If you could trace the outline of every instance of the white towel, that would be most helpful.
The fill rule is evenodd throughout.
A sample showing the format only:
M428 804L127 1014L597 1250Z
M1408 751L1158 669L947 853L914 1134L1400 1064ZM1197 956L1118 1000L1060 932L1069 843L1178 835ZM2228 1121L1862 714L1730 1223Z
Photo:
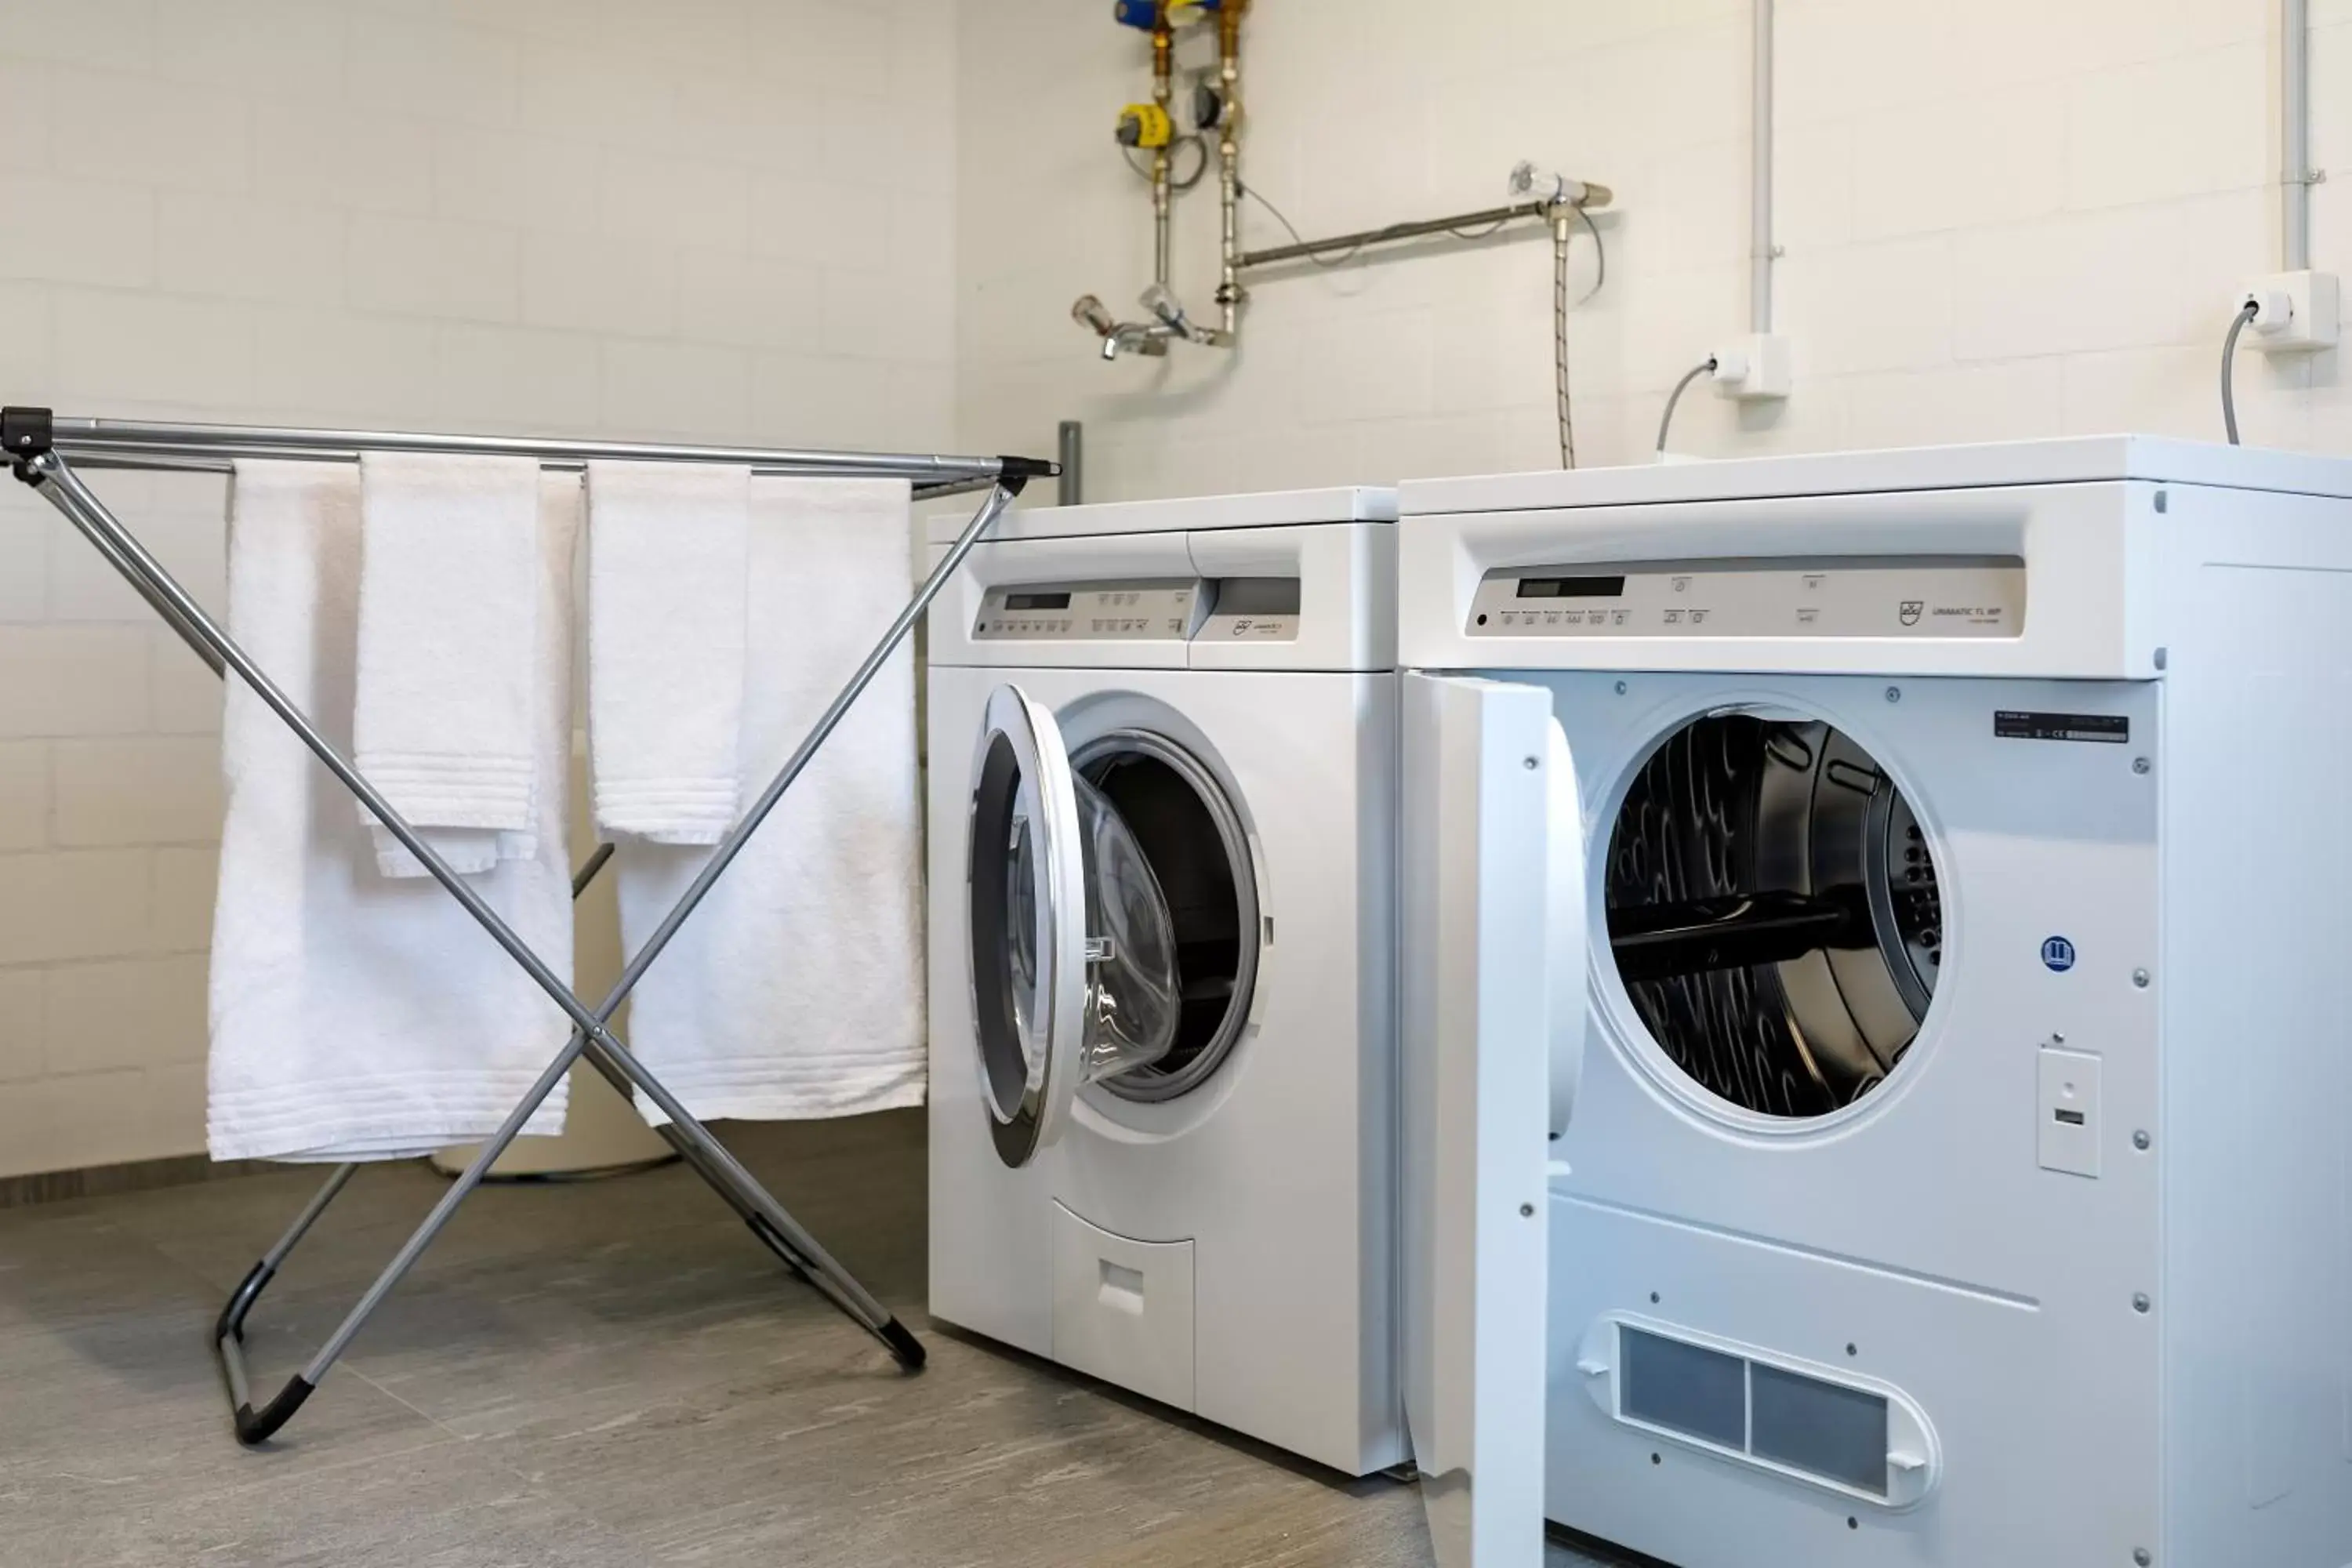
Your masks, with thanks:
M925 1021L913 669L910 650L901 647L647 974L632 1001L630 1043L698 1118L793 1119L841 1115L920 1103L925 1089ZM753 481L748 654L740 781L746 805L763 789L906 602L911 562L908 487L898 481L761 479ZM623 841L615 856L625 944L635 953L709 857L707 851ZM660 1118L640 1094L640 1110Z
M458 872L483 873L500 860L530 860L536 855L534 727L540 693L535 583L542 574L539 465L531 458L370 453L361 462L362 533L353 741L358 768ZM425 877L424 867L355 803L353 808L369 826L380 869L389 877Z
M214 1157L326 1160L399 1157L492 1132L568 1037L567 1019L436 882L384 879L347 792L241 681L230 679L223 731L226 802L212 958L209 1144ZM228 610L233 634L331 741L347 746L352 721L361 545L360 477L353 465L265 462L239 466L232 489ZM565 837L572 552L582 504L577 475L546 477L544 552L533 592L538 641L532 717L538 790L534 858L502 862L470 883L560 976L570 976L572 942ZM562 1129L565 1092L562 1084L525 1131L551 1134Z
M590 466L590 710L595 819L607 836L633 835L663 844L709 845L719 842L736 820L746 640L747 537L751 481L748 466L596 462Z

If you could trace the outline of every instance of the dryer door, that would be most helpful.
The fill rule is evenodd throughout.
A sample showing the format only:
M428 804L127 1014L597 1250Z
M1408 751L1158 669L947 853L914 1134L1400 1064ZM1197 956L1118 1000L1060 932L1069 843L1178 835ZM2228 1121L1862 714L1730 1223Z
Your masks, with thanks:
M992 692L975 755L968 869L969 963L978 1066L996 1149L1007 1165L1022 1166L1062 1134L1081 1084L1150 1064L1166 1055L1176 1037L1181 992L1171 918L1150 867L1113 805L1071 767L1055 717L1013 685Z
M1571 759L1542 689L1406 674L1403 678L1402 914L1406 1408L1437 1561L1446 1568L1539 1568L1543 1556L1549 1138L1571 1110L1587 1020L1583 834Z

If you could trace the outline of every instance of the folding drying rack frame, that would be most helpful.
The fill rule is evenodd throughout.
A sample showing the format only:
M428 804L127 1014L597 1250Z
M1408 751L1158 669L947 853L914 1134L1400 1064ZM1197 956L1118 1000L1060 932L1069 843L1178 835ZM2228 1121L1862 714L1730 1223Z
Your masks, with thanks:
M341 1163L231 1294L212 1331L240 1443L264 1443L296 1414L344 1351L575 1061L583 1057L623 1095L640 1089L670 1120L660 1134L792 1271L879 1340L908 1372L924 1363L922 1344L816 1241L607 1027L608 1020L718 881L979 541L1031 479L1057 473L1054 463L1013 457L971 458L168 423L58 416L45 407L0 409L0 450L18 479L47 498L217 674L240 678L572 1021L567 1043L306 1365L258 1410L253 1405L242 1346L245 1320L278 1270L359 1167ZM528 457L551 468L578 468L599 458L749 465L756 473L907 479L918 497L987 490L971 521L752 805L747 810L597 1005L588 1006L450 867L88 487L76 467L226 473L238 462L279 459L355 461L368 450ZM611 851L602 846L574 878L575 898L599 870Z

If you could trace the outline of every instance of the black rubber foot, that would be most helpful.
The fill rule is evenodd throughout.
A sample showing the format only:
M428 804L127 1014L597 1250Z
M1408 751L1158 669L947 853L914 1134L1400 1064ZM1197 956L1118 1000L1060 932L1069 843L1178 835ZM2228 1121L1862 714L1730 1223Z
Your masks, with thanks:
M1060 472L1059 463L1051 460L1006 455L1000 457L1000 483L1012 493L1019 494L1030 479L1056 477Z
M276 1398L257 1413L248 1404L237 1406L234 1414L236 1438L241 1444L251 1447L268 1440L297 1413L313 1391L314 1385L298 1375L290 1380Z
M909 1372L920 1370L927 1361L927 1353L921 1343L894 1316L875 1331L904 1368Z

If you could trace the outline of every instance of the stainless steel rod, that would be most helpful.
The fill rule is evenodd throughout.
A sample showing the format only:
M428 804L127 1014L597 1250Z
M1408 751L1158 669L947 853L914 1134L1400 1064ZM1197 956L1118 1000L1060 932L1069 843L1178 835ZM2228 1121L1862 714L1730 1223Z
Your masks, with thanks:
M53 445L70 458L110 452L161 457L356 458L365 450L540 458L543 462L582 464L601 459L733 463L792 473L829 473L924 479L994 478L1004 470L1000 458L876 453L364 430L207 425L56 416Z
M1764 335L1772 332L1774 240L1773 205L1774 55L1774 0L1753 0L1751 138L1750 331Z
M89 489L61 455L52 450L29 460L37 483L75 525L116 563L132 568L144 591L161 596L172 607L175 626L200 637L277 715L491 937L576 1024L601 1032L602 1022L487 903L470 884L457 875L306 715L185 591Z
M1245 252L1234 259L1237 269L1246 270L1322 255L1452 233L1457 237L1485 237L1481 236L1464 237L1456 230L1496 227L1524 220L1549 220L1554 203L1529 201L1444 217L1395 224L1380 228ZM1573 205L1589 208L1606 207L1613 196L1608 187L1587 184L1585 199Z
M1011 504L1013 491L1002 485L994 489L924 583L761 794L711 856L667 915L628 962L595 1015L599 1023L611 1016L705 898L944 587L983 533ZM646 1072L619 1042L599 1028L593 1043L575 1032L565 1059L583 1049L610 1080L618 1073L635 1081L672 1121L673 1144L708 1173L715 1172L821 1272L829 1275L873 1327L886 1321L890 1315L814 1241L652 1075Z

